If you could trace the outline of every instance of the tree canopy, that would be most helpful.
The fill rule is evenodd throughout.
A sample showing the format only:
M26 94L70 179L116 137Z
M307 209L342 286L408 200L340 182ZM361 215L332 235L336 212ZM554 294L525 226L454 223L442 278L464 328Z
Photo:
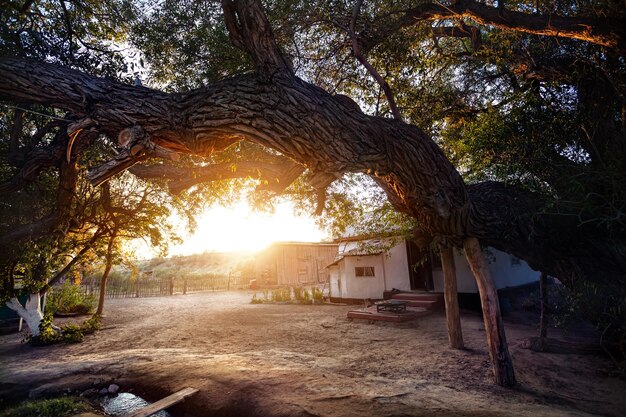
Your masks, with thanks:
M626 208L624 110L624 10L622 2L594 0L478 2L473 0L429 1L294 1L165 1L156 5L127 1L8 2L2 9L3 20L0 68L0 97L7 102L3 123L2 195L22 202L5 204L7 210L33 206L28 216L13 212L14 223L3 228L2 243L49 237L71 223L68 210L48 211L50 206L31 199L22 191L45 179L50 166L58 167L51 178L63 185L63 165L73 154L90 166L85 178L97 187L126 170L141 178L156 179L187 198L213 198L228 190L206 184L237 178L267 196L287 192L341 219L351 207L337 182L347 174L367 174L386 196L392 208L412 219L420 243L460 247L470 237L526 260L530 265L572 284L582 282L608 286L623 294L626 282ZM26 131L41 113L46 114L29 140L11 132ZM31 147L37 137L50 137L56 131L57 140ZM62 186L46 198L61 200ZM95 145L104 151L96 156L90 151ZM45 158L35 152L46 144Z

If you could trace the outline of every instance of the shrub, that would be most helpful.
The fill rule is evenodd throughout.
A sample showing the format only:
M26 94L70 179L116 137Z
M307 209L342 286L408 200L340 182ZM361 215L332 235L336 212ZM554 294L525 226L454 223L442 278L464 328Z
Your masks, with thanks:
M290 289L284 288L282 289L277 289L273 291L272 292L272 301L275 302L286 302L291 301L291 293Z
M311 302L311 298L310 294L305 288L299 287L295 287L293 290L294 295L294 299L299 303L304 304L308 304Z
M0 412L0 417L29 417L33 416L44 417L60 417L71 416L90 410L90 407L84 402L72 397L64 397L60 398L28 401Z
M44 317L39 325L40 335L28 338L27 341L35 345L41 346L59 343L78 343L84 341L84 335L93 333L101 328L101 316L94 315L80 325L71 323L57 328L53 325L53 315L48 313Z
M323 302L323 292L317 287L313 287L312 290L312 298L317 302Z
M72 314L88 314L94 311L97 301L94 295L87 295L82 292L79 286L70 284L67 280L62 286L56 288L48 295L46 303L46 313L55 314L55 313Z

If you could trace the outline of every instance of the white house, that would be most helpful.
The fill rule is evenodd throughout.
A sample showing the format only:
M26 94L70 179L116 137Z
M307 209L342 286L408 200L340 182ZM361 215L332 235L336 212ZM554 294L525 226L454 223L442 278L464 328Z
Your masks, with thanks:
M382 299L384 291L395 289L405 291L422 291L443 292L443 274L439 258L425 251L420 251L415 243L404 239L394 242L385 239L364 241L350 239L339 243L338 257L328 267L330 282L330 295L332 300L354 302L366 299ZM486 251L486 257L497 289L519 286L538 281L540 273L533 270L523 261L511 255L489 247ZM458 293L477 293L478 289L472 273L463 252L455 250L455 259Z

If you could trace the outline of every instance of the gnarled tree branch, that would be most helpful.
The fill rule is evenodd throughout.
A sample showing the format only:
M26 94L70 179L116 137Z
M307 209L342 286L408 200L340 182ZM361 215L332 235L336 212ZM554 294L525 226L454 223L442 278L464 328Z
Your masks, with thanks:
M303 166L285 158L281 158L281 163L256 162L246 161L216 164L199 167L180 167L164 164L136 165L129 170L140 178L149 179L159 178L168 180L168 187L172 193L177 194L197 184L207 182L239 178L249 178L258 179L264 182L260 185L259 189L281 192L291 184L304 170Z
M625 19L587 17L581 16L569 16L533 14L507 10L503 8L493 7L471 0L457 0L447 6L437 2L425 3L407 10L397 19L365 37L363 44L366 50L371 48L383 39L402 28L410 26L422 20L435 20L457 18L469 18L478 24L537 35L576 39L600 45L614 49L621 53L626 52L626 23Z

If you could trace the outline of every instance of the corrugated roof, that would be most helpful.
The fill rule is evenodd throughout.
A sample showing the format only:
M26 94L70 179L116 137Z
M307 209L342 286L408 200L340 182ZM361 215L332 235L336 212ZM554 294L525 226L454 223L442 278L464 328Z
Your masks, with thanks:
M346 257L352 257L359 256L357 257L370 256L376 256L381 254L385 251L381 250L353 249L352 250L345 252L340 255L330 264L325 267L327 268L336 265L343 259Z

